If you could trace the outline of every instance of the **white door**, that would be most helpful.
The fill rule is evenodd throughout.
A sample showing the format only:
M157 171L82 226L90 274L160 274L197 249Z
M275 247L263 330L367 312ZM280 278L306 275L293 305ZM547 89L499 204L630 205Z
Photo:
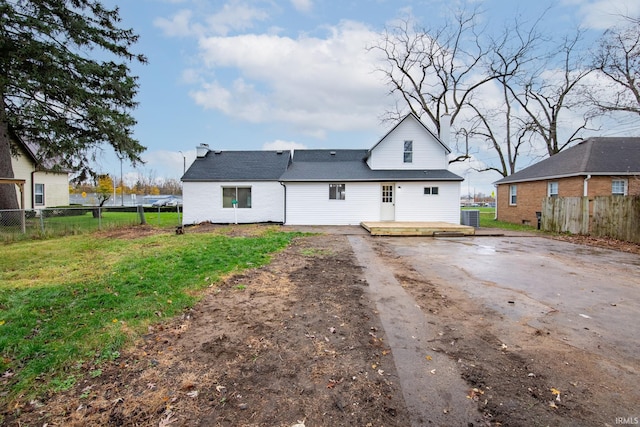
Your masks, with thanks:
M395 207L394 190L395 184L381 184L381 221L395 221Z

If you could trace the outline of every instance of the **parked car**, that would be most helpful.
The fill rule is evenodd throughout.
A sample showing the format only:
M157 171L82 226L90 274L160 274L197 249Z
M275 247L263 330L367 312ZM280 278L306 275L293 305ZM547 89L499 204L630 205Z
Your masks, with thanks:
M160 199L152 203L152 207L160 207L165 206L174 207L180 205L182 201L176 198L170 197L171 198L166 198Z

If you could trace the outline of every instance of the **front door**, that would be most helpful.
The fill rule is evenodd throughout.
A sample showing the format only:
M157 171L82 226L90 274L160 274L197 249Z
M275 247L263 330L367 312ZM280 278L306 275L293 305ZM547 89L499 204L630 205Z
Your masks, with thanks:
M394 184L381 184L381 221L395 221L395 209L394 188Z

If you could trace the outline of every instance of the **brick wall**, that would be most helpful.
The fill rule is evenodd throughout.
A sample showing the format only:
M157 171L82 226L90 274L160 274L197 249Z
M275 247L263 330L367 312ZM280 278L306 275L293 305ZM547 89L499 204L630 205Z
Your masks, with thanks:
M536 226L537 222L536 212L541 211L543 199L548 196L548 182L558 182L558 197L582 197L584 190L584 177L570 177L559 179L516 183L517 189L517 205L510 205L510 184L502 184L497 186L497 219L501 221ZM610 196L612 189L612 179L627 179L629 195L640 195L640 177L626 177L592 176L588 182L588 195L591 199L596 196Z

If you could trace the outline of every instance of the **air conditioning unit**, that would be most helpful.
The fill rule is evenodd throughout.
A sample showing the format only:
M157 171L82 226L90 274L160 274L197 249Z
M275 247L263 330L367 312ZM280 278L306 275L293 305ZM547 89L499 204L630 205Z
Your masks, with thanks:
M480 210L461 210L461 225L472 226L475 228L480 228Z

